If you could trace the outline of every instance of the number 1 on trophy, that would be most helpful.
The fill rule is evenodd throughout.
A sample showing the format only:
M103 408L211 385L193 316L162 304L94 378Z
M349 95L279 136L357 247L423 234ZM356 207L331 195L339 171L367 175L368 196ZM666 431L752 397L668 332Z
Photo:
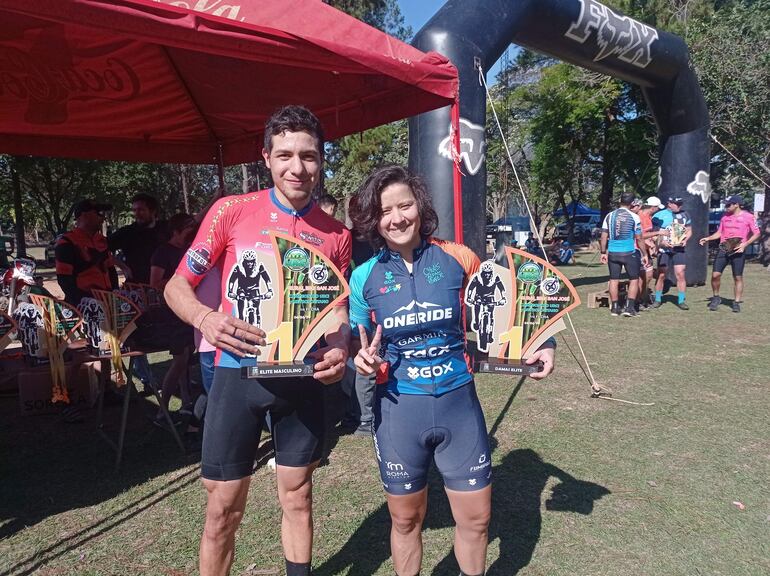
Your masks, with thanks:
M278 362L285 363L291 363L293 358L292 356L293 346L293 326L292 322L282 321L278 327L266 333L266 344L278 343Z

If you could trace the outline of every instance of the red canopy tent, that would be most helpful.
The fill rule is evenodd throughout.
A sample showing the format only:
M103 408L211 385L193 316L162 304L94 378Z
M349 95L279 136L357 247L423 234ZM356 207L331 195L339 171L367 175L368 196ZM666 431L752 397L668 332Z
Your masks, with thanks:
M424 53L318 1L302 0L223 0L0 0L0 153L139 161L232 164L255 160L261 148L261 131L265 120L280 104L305 104L319 116L330 139L454 103L458 92L457 71L443 55Z

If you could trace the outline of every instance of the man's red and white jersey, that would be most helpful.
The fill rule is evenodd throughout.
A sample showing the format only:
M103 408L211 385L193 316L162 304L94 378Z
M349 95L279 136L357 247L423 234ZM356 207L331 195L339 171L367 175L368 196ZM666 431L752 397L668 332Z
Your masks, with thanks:
M351 256L351 234L342 223L328 215L313 202L300 211L285 207L278 201L274 188L237 196L224 197L215 203L204 218L193 242L176 272L195 287L214 265L219 266L222 274L221 294L222 312L237 318L246 306L258 306L256 294L267 290L265 275L260 270L259 262L266 262L275 257L269 231L275 231L290 235L309 245L330 259L344 276L347 272ZM218 349L216 366L240 367L240 358ZM338 304L347 306L346 298Z

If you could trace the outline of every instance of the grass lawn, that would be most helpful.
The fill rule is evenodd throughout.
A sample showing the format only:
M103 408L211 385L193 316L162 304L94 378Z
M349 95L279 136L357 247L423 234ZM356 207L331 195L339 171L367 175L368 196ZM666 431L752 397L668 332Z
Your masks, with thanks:
M588 310L584 304L572 316L597 381L613 390L616 397L655 405L635 406L589 398L589 383L576 360L580 354L571 333L559 338L556 373L542 384L481 375L477 382L494 446L494 505L488 556L489 575L770 575L770 440L768 351L770 347L770 275L753 263L747 267L744 312L734 315L726 305L717 312L706 311L707 286L688 289L689 312L680 311L668 300L663 307L632 319L611 317L607 308ZM198 476L196 456L182 456L168 435L159 430L142 446L128 444L121 473L112 473L112 453L94 431L93 422L66 425L53 416L20 417L17 397L0 397L0 575L194 575L205 500ZM387 547L389 524L370 441L357 437L335 436L328 463L316 472L314 574L384 575L393 573ZM238 536L234 575L283 574L274 479L262 452L254 475L246 515ZM422 574L454 575L459 572L452 555L452 519L438 478L432 478ZM606 282L606 269L582 254L577 265L566 269L583 297ZM141 437L148 424L140 414L133 419L128 442ZM725 273L723 296L731 297L730 272ZM117 422L120 408L111 408L107 416Z

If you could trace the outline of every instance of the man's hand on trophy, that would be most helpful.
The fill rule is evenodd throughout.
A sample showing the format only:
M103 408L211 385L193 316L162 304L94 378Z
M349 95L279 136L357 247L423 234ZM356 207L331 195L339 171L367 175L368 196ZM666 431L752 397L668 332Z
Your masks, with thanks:
M361 348L354 359L354 364L359 374L370 376L375 373L383 362L382 358L378 355L382 333L382 328L379 324L370 344L365 328L359 324L358 327L361 344Z
M247 354L259 354L258 346L262 346L266 344L264 331L260 328L238 319L213 310L206 313L200 322L198 328L208 342L217 347L241 357Z
M546 378L554 370L555 354L555 350L553 347L546 344L546 346L541 348L534 353L530 358L526 360L526 364L531 365L539 361L543 363L542 369L538 372L533 373L528 375L533 379L538 380Z
M314 372L313 377L324 384L332 384L340 381L344 374L348 354L346 350L338 347L327 346L311 353L310 356L315 358L319 361L313 366Z

